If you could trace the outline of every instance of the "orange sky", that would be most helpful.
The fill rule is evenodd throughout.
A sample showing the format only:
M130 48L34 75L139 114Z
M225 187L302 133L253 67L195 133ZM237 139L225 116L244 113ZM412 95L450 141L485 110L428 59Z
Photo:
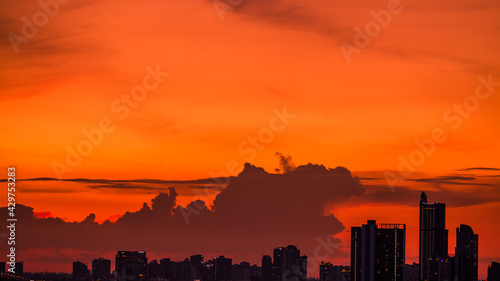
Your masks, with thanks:
M220 17L210 1L145 1L134 3L108 0L59 4L56 12L15 50L9 40L9 34L23 35L23 17L32 22L34 15L43 9L36 3L2 3L0 51L0 132L0 169L5 174L8 167L16 165L18 178L51 177L78 178L186 180L238 174L246 161L272 172L276 167L276 150L292 156L295 163L321 163L328 167L344 166L360 175L369 171L398 170L401 155L406 159L419 148L414 141L431 138L434 128L442 128L447 138L415 168L410 177L442 176L467 167L499 167L500 84L493 87L489 97L478 101L477 107L458 125L455 112L443 117L455 105L474 98L480 76L500 82L500 2L492 0L400 1L401 9L370 43L347 62L339 45L342 41L354 45L355 27L363 28L374 19L370 11L385 10L391 1L293 1L244 0ZM29 188L69 189L67 193L38 192L22 193L22 203L71 220L80 220L93 211L99 221L137 209L154 195L149 192L136 197L86 189L77 183L30 183ZM149 67L170 73L122 120L111 105L123 95L130 95L133 88L142 85ZM79 164L71 168L67 161L67 146L74 150L86 138L82 132L97 129L102 119L110 119L115 129L104 137ZM336 215L347 227L365 222L367 208L382 222L389 220L394 213L372 202L355 205L354 209L335 207ZM468 213L491 219L490 212L499 210L498 202L458 208L449 212L450 246L455 228ZM500 229L489 220L475 220L483 251L492 258L499 246L492 233ZM295 117L254 150L248 140L268 132L276 112L284 109ZM121 202L102 209L98 205L112 197ZM57 174L54 165L66 165L72 171ZM414 189L431 188L430 184L410 185ZM415 255L415 244L410 244L408 256Z

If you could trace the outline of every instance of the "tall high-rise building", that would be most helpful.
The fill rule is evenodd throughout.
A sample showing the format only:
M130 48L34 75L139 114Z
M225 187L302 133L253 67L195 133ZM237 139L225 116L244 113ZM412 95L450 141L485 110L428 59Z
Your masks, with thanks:
M307 256L300 256L300 250L298 250L296 246L290 245L285 248L281 247L275 248L273 254L274 254L273 259L274 276L276 281L295 280L307 280Z
M370 241L363 241L366 239L362 239L363 235L362 227L351 227L351 250L350 255L351 255L350 259L351 273L351 281L359 281L363 279L361 277L364 266L362 266L362 259L361 251L362 243L366 248L366 242ZM366 267L366 261L364 261L363 263ZM365 260L366 260L366 252L365 254Z
M333 281L333 265L330 263L329 262L325 263L322 261L319 267L319 281Z
M455 260L455 276L457 281L478 281L478 235L474 233L470 226L461 224L459 228L456 229L456 237Z
M192 268L190 260L191 259L185 258L183 261L179 262L180 276L181 280L184 281L189 281L194 280L192 274Z
M192 274L191 274L193 279L196 280L202 279L201 278L201 274L204 260L204 256L202 255L193 255L191 256L190 257L190 262Z
M177 281L182 281L187 280L186 277L189 277L190 267L189 260L185 260L177 262L173 261L169 261L168 264L168 277L164 277L168 280ZM209 276L207 276L207 280L213 281L213 274Z
M172 263L169 258L164 258L160 260L161 277L168 280L173 280L172 271L171 267Z
M374 280L375 266L375 248L376 226L376 221L370 219L367 224L360 227L351 227L351 281L370 281Z
M454 275L454 267L455 263L453 257L445 257L441 258L435 257L436 258L431 258L426 261L428 266L426 274L425 279L431 281L448 281L455 280Z
M116 276L116 281L147 281L147 259L145 251L118 251L116 258L115 272Z
M281 281L282 279L282 273L285 272L285 262L286 248L282 247L278 247L273 250L273 276L275 279L275 281Z
M213 260L214 276L214 280L217 281L227 281L231 280L231 273L232 259L226 258L223 256L219 256L218 258L214 258Z
M403 270L405 263L405 248L406 224L378 224L377 226L376 259L376 280L403 280Z
M496 262L491 262L493 263L489 266L488 267L488 276L487 280L490 281L500 281L500 263Z
M0 262L0 273L5 273L6 271L6 262Z
M272 258L269 256L268 255L264 255L262 259L262 281L273 281L273 269Z
M22 261L18 262L16 262L15 265L15 274L18 275L23 275L24 273L24 262Z
M107 259L101 258L97 259L92 260L92 271L93 281L110 281L111 271L111 261Z
M405 262L405 244L406 226L403 224L378 224L373 220L368 220L367 224L357 227L351 227L351 281L369 281L384 280L403 281L403 269Z
M90 279L90 272L86 263L83 263L79 261L75 262L73 262L73 269L72 274L73 280L85 280L85 281Z
M299 261L300 272L299 273L299 280L307 280L307 256L303 255L304 256L300 256Z
M444 203L428 203L426 193L422 192L420 200L420 207L419 248L420 280L424 281L428 281L427 277L428 275L428 262L433 259L448 258L448 231L446 228L445 220L446 216L445 214L446 206Z

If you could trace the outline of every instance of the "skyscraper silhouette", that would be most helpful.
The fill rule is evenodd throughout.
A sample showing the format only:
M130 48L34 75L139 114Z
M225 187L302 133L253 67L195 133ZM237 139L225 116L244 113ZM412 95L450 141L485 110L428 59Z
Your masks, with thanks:
M322 261L319 267L319 281L333 281L334 277L333 276L333 265L330 263L329 262L325 263Z
M270 256L266 255L264 255L262 259L262 281L273 281L273 268L272 259Z
M406 224L378 224L376 249L377 254L376 269L376 280L395 280L403 281L403 273L405 262L405 254Z
M226 258L223 256L219 256L218 258L214 258L213 260L214 274L214 280L217 281L227 281L231 280L231 273L232 259Z
M110 280L111 270L111 261L107 259L101 258L97 259L92 260L92 271L93 281L108 281Z
M369 220L366 225L359 227L351 227L351 281L370 281L375 280L375 252L376 222L373 220Z
M273 275L275 279L275 281L281 281L282 279L282 275L285 271L285 262L286 248L282 247L278 247L273 250Z
M304 256L300 256L299 261L300 270L299 275L299 280L307 280L307 256L303 255Z
M203 265L204 257L203 255L193 255L191 256L190 257L190 263L192 274L191 274L193 279L196 280L202 279L201 278L201 274Z
M367 224L357 227L351 227L351 281L369 281L384 280L403 281L403 269L405 262L405 244L406 226L403 224L378 224L373 220L368 220Z
M168 280L173 280L172 271L171 266L172 268L172 264L169 258L164 258L160 260L160 263L161 277Z
M428 266L429 259L448 258L448 231L445 224L445 216L446 205L443 203L428 203L426 193L422 192L420 200L420 216L419 249L420 280L424 281L428 281L428 275L429 271Z
M73 267L72 276L74 280L87 281L90 279L90 272L86 263L84 263L77 261L78 262L73 262Z
M22 261L18 262L16 262L15 265L15 274L18 275L22 276L24 273L24 262Z
M116 281L147 281L147 261L146 252L142 251L118 251L116 258L115 272L116 276Z
M456 237L455 260L455 275L457 281L478 281L478 235L474 233L470 226L461 224L459 228L456 229Z
M307 280L307 256L300 256L300 250L298 250L296 246L290 245L285 248L283 247L274 248L273 264L275 280L279 281L292 280Z
M488 281L500 281L500 263L496 262L491 262L493 263L489 266L488 267Z

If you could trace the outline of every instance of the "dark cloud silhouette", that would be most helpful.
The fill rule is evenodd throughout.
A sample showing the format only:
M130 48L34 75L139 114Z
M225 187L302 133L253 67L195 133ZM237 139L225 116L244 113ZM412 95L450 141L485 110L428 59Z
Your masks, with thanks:
M437 183L455 185L461 185L482 186L492 186L493 184L488 183L472 182L476 180L476 178L471 176L438 176L440 177L428 178L412 179L408 179L408 181L424 182L433 183Z
M161 252L181 253L185 255L203 252L231 253L235 259L253 256L257 259L274 247L281 245L295 244L310 256L318 245L317 238L325 239L344 230L342 223L333 215L325 215L324 207L328 204L335 204L363 194L364 189L357 178L352 176L349 170L342 167L328 169L321 165L307 164L285 174L270 174L261 168L246 164L244 170L230 182L229 186L218 194L210 210L202 200L193 201L187 207L177 206L176 199L178 195L175 188L169 188L168 192L161 192L138 211L127 212L114 223L107 221L101 224L97 223L95 214L91 214L81 222L66 222L60 218L37 216L31 207L18 205L16 210L19 221L18 237L19 251L30 249L68 248L89 251L115 251L121 249L138 249ZM3 217L8 213L2 208Z
M418 204L418 196L421 191L405 186L399 186L393 187L382 185L364 185L366 188L365 196L358 198L351 203L359 205L369 203L415 206ZM441 189L431 189L433 201L444 202L449 207L462 207L473 206L493 202L500 202L500 188L490 191L486 191L477 189L455 190L441 188Z
M492 202L500 202L500 182L493 178L488 180L475 175L465 174L467 175L449 175L408 179L398 186L388 186L385 180L377 179L377 177L361 177L360 179L366 189L365 194L361 197L356 199L356 204L372 203L387 204L393 204L413 206L418 203L418 197L421 191L424 190L432 193L435 200L446 203L450 207L461 207L477 205Z
M433 200L444 202L450 207L472 206L490 202L500 202L500 186L495 178L487 182L480 181L473 175L462 175L458 174L412 179L392 188L386 185L384 179L374 174L363 178L364 185L343 166L331 169L321 165L308 163L282 174L269 173L262 168L247 164L238 176L231 178L229 185L219 193L211 206L198 199L184 207L177 204L178 193L174 187L166 188L165 184L179 181L139 180L74 179L65 181L104 187L116 186L117 191L138 186L152 186L151 191L161 191L138 210L126 212L114 222L108 220L103 223L96 222L96 215L90 214L80 222L68 222L49 213L35 213L32 207L17 205L16 216L21 223L18 227L17 238L20 254L35 251L40 254L29 259L34 262L44 262L45 252L50 253L51 249L70 249L84 254L72 254L81 257L90 253L111 253L121 249L142 250L159 253L164 256L186 256L197 253L214 253L231 255L234 259L256 261L264 254L269 254L271 249L280 245L295 244L307 255L313 256L319 239L341 242L330 237L346 229L344 225L327 208L347 202L356 205L368 203L417 206L421 190L431 191ZM191 180L190 188L215 188L213 179ZM344 255L335 248L331 255L338 257ZM49 181L54 179L45 178L29 180ZM58 254L58 260L64 260L64 254ZM1 211L2 217L7 214L5 207ZM468 184L465 188L458 183Z
M226 187L225 183L230 181L232 177L228 178L223 177L202 179L181 181L177 180L142 179L122 180L100 179L77 178L73 179L60 179L45 177L39 178L17 179L20 182L24 181L29 182L69 182L82 184L88 188L105 191L117 191L121 190L150 194L169 190L168 189L167 185L175 185L181 187L185 187L198 190L205 189L220 190ZM77 192L75 189L59 187L59 188L37 188L27 188L23 189L23 192L30 193L70 193ZM8 179L0 179L0 182L6 182Z
M112 183L114 184L94 185L88 185L89 188L96 189L104 189L108 188L113 189L136 190L146 190L161 191L166 189L161 187L156 187L148 185L137 185L122 183Z
M229 182L230 179L223 177L192 180L187 180L183 181L179 180L171 180L149 179L136 179L128 180L96 179L82 178L66 179L62 179L46 177L42 177L38 178L17 179L17 181L50 181L73 182L78 183L101 184L107 184L111 185L113 184L134 183L157 184L174 184L181 183L204 184L213 184L214 181L221 182ZM0 179L0 182L6 182L8 179Z
M425 191L432 194L433 200L446 203L448 207L460 207L475 206L487 203L500 202L500 182L498 177L486 177L477 173L478 174L463 170L462 172L442 175L432 175L418 174L401 182L396 186L389 186L387 180L381 177L384 172L376 171L362 171L355 173L362 183L366 190L364 195L351 201L350 205L358 205L374 203L379 204L418 206L418 201L420 192Z
M191 185L187 187L190 187L188 188L197 189L212 189L217 190L221 188L224 188L216 185Z
M457 171L500 171L500 169L499 168L483 167L472 167L470 168L460 169Z
M296 168L294 162L293 164L292 159L290 155L288 155L286 156L279 152L276 152L275 154L279 159L280 170L284 173L287 173L292 171Z
M68 189L54 188L33 188L29 189L24 189L23 192L26 193L75 193L76 191L72 189L66 188Z
M241 15L256 21L260 21L276 27L311 31L322 35L336 37L340 31L339 25L336 18L331 15L332 11L338 11L334 8L344 5L330 1L320 1L315 5L311 5L304 2L296 1L270 0L243 0L240 5L233 6L232 12ZM330 15L326 14L324 9L328 9Z

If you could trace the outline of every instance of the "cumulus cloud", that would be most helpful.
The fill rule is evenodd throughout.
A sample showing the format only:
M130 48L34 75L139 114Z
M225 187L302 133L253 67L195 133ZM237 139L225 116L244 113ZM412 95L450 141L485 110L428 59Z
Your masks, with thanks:
M294 162L293 164L292 159L290 155L288 155L286 156L279 152L276 152L275 154L279 159L280 170L284 173L287 173L292 171L296 168Z
M272 174L256 166L246 164L244 169L216 198L210 210L202 200L193 201L185 207L178 206L176 200L178 195L174 187L167 192L161 192L148 203L144 203L140 210L125 213L115 222L106 221L100 224L95 221L96 216L91 214L81 222L66 222L59 218L46 217L35 214L32 207L17 205L17 215L20 223L18 232L19 250L59 248L83 249L89 251L113 251L125 249L138 249L150 251L178 253L186 255L208 252L215 253L229 253L236 259L252 256L257 260L262 254L269 254L272 248L282 245L295 244L306 254L312 255L314 248L318 245L317 238L326 239L344 230L342 223L333 215L325 215L324 207L328 204L344 201L363 194L364 189L357 178L352 176L349 170L342 167L329 169L321 165L310 164L298 167L284 174ZM3 209L2 214L8 213Z

